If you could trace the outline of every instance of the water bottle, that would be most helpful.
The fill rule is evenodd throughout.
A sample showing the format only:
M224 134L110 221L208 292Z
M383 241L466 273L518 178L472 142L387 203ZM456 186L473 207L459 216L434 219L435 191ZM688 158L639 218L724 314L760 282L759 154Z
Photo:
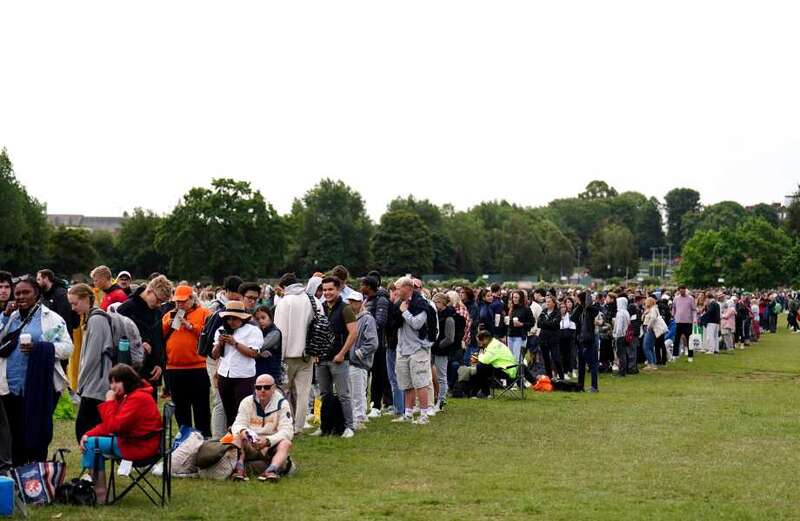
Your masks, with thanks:
M117 363L123 363L129 365L131 364L130 347L130 343L129 339L125 335L119 340Z

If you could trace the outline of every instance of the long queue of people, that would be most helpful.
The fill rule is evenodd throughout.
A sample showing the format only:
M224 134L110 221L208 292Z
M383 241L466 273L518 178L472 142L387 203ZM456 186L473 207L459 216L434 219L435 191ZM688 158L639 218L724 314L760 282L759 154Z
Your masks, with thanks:
M697 351L713 354L742 348L777 327L777 315L788 308L790 327L798 331L796 294L780 293L749 295L719 290L691 293L683 286L675 293L624 288L609 292L569 289L506 290L497 285L486 288L428 288L418 279L407 275L385 285L378 271L358 279L358 289L349 286L350 274L342 265L303 281L290 273L281 277L272 291L231 274L213 295L183 282L176 284L156 273L135 289L128 271L114 276L102 265L91 272L92 284L64 284L45 268L34 277L0 273L0 448L0 471L45 459L53 431L52 412L61 393L68 391L79 405L74 434L84 454L83 465L92 475L100 503L105 497L102 456L139 459L158 449L152 434L160 429L158 394L171 396L178 425L194 428L206 439L225 440L239 450L231 478L246 481L248 462L263 462L258 479L275 482L295 469L290 456L295 436L329 434L310 425L315 401L339 404L343 428L335 433L346 439L367 428L370 419L391 414L393 422L425 425L444 410L450 397L488 398L498 378L533 387L544 377L555 382L570 382L573 390L583 391L588 373L591 392L599 392L598 372L610 372L619 377L654 370L685 355L690 362Z

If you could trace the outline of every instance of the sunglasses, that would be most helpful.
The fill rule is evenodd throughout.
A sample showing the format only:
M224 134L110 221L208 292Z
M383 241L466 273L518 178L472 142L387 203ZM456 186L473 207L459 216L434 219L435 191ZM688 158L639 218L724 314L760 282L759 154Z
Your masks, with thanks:
M265 391L269 390L274 386L270 385L255 385L254 387L256 391Z

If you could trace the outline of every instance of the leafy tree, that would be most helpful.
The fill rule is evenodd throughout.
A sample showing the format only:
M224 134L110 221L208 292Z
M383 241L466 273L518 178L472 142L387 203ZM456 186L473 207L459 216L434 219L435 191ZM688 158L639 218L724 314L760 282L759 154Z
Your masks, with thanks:
M628 228L623 225L612 223L608 223L600 228L589 241L588 248L590 256L589 267L594 275L602 277L621 276L635 274L638 264L638 258L634 236Z
M553 222L548 219L539 219L533 222L533 226L542 245L542 250L540 256L540 268L543 275L548 276L566 274L570 273L576 262L576 252L570 240Z
M640 193L630 191L608 200L611 210L609 220L625 225L634 234L637 252L640 257L648 257L651 253L651 247L659 247L665 244L665 239L661 214L658 201L654 198L648 198Z
M696 233L687 241L683 248L681 261L675 272L677 280L689 286L696 287L705 287L715 285L722 272L722 263L718 255L722 243L720 230L704 230Z
M531 223L526 217L524 213L515 212L503 224L501 231L503 240L498 249L500 271L507 274L524 274L535 273L543 264L543 256L544 244Z
M373 226L367 214L361 195L341 181L324 179L306 193L301 200L295 200L289 219L292 243L288 260L289 268L304 273L309 273L315 270L327 270L338 264L344 265L353 273L364 273L370 268L370 245Z
M12 163L5 148L0 151L0 221L3 231L0 235L0 268L14 273L33 272L40 267L45 259L48 238L50 227L47 222L45 206L28 194L26 189L16 179Z
M437 206L426 199L418 200L411 196L404 198L396 198L389 203L388 210L404 210L419 215L430 231L433 248L433 272L440 274L453 274L455 270L455 245L444 229L444 218L442 210Z
M772 205L765 203L759 203L750 209L750 214L754 217L759 217L765 220L771 225L776 227L779 226L779 215L777 209Z
M112 232L99 230L90 233L90 241L95 251L97 252L98 264L103 264L109 266L114 271L121 270L119 256L119 251L117 245L117 240Z
M800 185L798 185L798 189L793 196L792 201L787 208L785 221L783 223L786 230L792 237L800 237Z
M594 180L586 185L584 192L582 192L577 196L581 199L593 199L614 197L618 195L617 191L612 187L608 185L605 181L598 180Z
M58 274L62 274L69 278L77 274L87 275L91 269L98 265L98 255L93 245L91 233L86 229L62 227L57 228L51 235L48 247L48 267Z
M794 240L791 245L786 251L781 261L781 268L785 275L787 281L794 287L800 286L800 240Z
M198 279L204 276L210 276L217 281L234 272L247 279L276 274L286 251L286 241L284 224L272 206L266 202L260 192L251 188L250 183L228 179L213 179L211 188L192 188L158 229L156 236L156 250L170 259L168 272L190 279Z
M733 228L745 221L749 215L746 209L738 203L731 201L723 201L704 208L705 209L691 211L684 215L682 226L682 236L689 238L698 230L717 230L728 227Z
M120 268L127 270L138 277L145 277L154 272L164 273L169 270L169 259L158 251L155 246L159 228L164 223L164 218L151 211L146 211L140 208L135 208L132 215L127 215L123 222L117 238Z
M666 194L665 198L667 218L667 238L672 245L678 248L682 247L689 237L684 236L682 228L683 220L684 215L689 212L699 210L699 205L700 195L697 191L687 188L675 188Z
M430 272L433 266L433 246L430 232L427 225L419 215L403 209L390 210L383 214L373 240L373 249L375 258L381 272L387 274L404 274L409 272L418 276Z
M550 202L547 207L548 216L566 236L570 238L580 254L580 259L586 259L589 254L588 245L590 239L594 234L596 229L603 223L613 219L620 220L620 215L614 215L613 204L610 198L583 199L577 198L569 198L565 199L557 199Z
M460 274L476 275L482 273L484 259L488 256L487 247L486 231L483 222L470 212L458 212L447 216L444 221L445 232L452 242L454 248L453 252L454 272Z

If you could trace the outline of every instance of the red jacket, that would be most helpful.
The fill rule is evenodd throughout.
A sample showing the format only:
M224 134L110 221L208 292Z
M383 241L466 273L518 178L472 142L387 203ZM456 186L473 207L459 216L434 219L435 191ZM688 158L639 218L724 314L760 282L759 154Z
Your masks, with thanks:
M112 304L125 302L128 298L127 294L118 286L114 284L105 291L99 307L102 311L107 311Z
M148 384L143 382L143 386L120 399L113 401L106 401L99 405L98 410L102 422L86 433L87 436L107 436L116 435L121 455L125 460L139 460L151 457L158 453L160 436L158 432L162 426L162 420L156 403L152 396L152 387Z

